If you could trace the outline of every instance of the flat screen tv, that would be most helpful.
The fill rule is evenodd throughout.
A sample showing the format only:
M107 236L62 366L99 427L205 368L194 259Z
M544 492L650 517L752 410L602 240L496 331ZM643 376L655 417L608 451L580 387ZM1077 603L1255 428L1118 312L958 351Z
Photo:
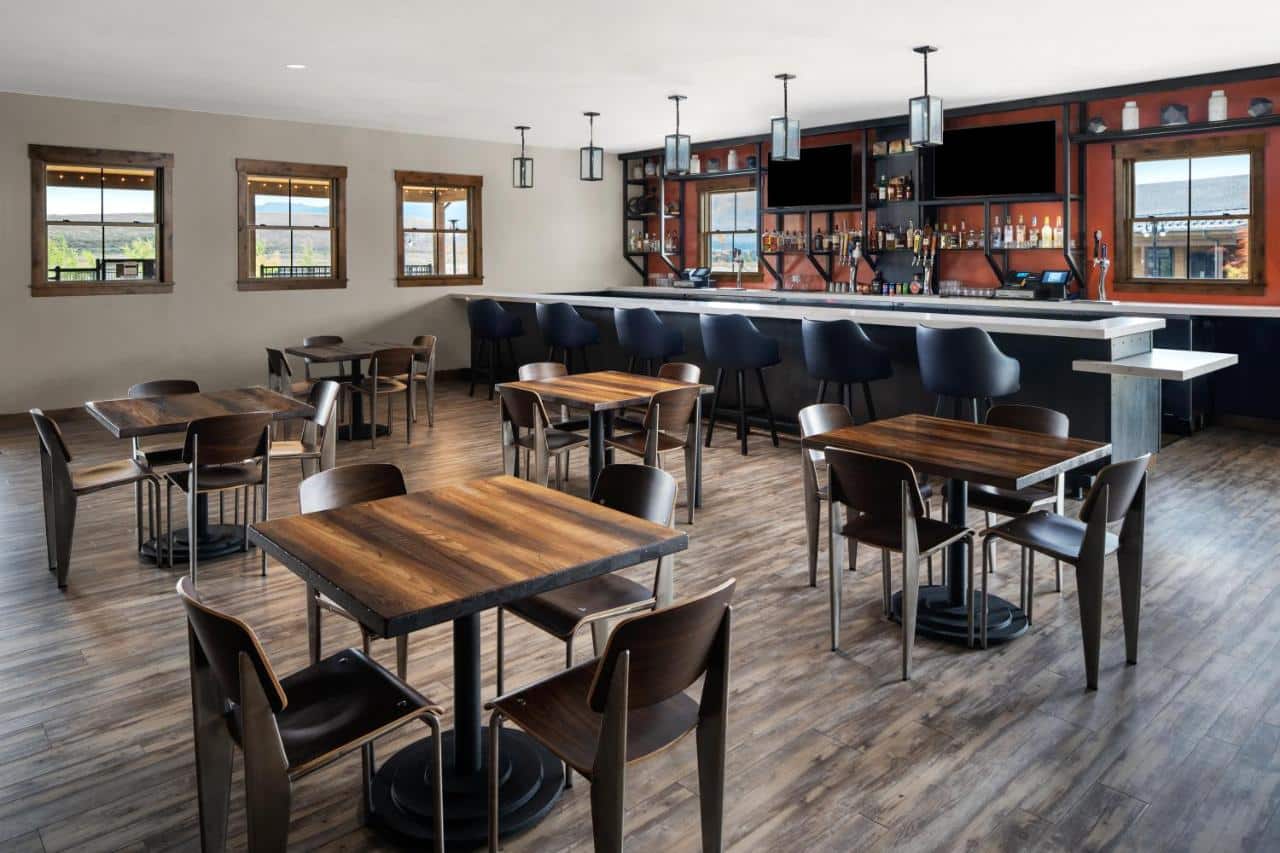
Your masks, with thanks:
M767 191L767 206L774 207L844 205L853 203L857 189L855 185L854 150L851 144L818 147L802 147L800 160L786 162L772 161L768 162Z
M934 189L936 198L946 198L991 195L1015 195L1056 192L1056 126L1054 121L1044 121L945 131L942 145L934 150Z

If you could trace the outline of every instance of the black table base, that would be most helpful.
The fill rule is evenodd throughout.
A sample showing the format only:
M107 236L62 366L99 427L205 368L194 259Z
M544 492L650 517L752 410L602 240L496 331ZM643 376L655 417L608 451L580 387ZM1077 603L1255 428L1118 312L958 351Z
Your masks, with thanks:
M339 440L370 440L370 428L368 423L364 422L340 426L338 432ZM390 428L384 424L376 424L378 438L390 435Z
M968 631L967 610L964 605L952 605L948 586L921 586L918 595L917 620L917 634L936 639L967 645L969 636ZM1028 625L1026 615L1020 608L997 596L988 593L988 643L997 643L1010 640L1026 632ZM894 592L891 601L891 612L894 620L901 623L902 592ZM980 593L975 593L975 607L974 636L976 645L980 636Z
M213 559L244 551L244 530L241 525L227 524L209 524L204 529L198 539L197 556L199 560ZM173 560L174 566L185 569L189 556L189 548L190 536L187 528L174 529L174 545ZM167 542L162 540L153 539L144 541L139 553L151 562L156 560L157 548L167 554Z
M375 776L370 824L400 844L426 849L434 840L433 806L429 779L433 753L429 737L400 751L383 765ZM541 820L556 802L564 786L564 766L554 755L517 729L503 728L500 755L500 834L505 837L521 832ZM488 729L481 736L485 756L479 771L460 776L455 765L454 731L444 732L444 826L447 846L452 849L473 849L487 843L488 799Z

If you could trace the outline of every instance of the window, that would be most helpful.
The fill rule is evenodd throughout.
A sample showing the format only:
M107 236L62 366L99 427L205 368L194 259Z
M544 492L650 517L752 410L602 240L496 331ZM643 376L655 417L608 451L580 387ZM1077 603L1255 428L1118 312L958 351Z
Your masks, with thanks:
M29 149L32 171L32 293L37 296L138 293L166 293L172 291L172 197L170 186L174 157L169 154L31 145Z
M758 273L757 191L752 189L737 189L710 190L703 193L701 199L702 204L701 219L703 265L710 267L713 273L736 273L735 257L741 259L743 273Z
M237 164L239 208L238 282L240 290L268 290L338 288L346 287L345 219L346 167L238 159Z
M478 176L402 171L396 171L397 254L396 275L399 286L468 285L482 283L481 197L483 178Z
M1116 145L1117 288L1139 290L1261 291L1263 284L1263 139L1259 134Z

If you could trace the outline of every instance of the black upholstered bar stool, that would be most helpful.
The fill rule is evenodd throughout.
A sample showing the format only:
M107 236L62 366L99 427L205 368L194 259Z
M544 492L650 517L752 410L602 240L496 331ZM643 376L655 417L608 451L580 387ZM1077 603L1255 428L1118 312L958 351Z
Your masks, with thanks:
M853 385L861 385L869 420L876 420L876 414L869 382L890 378L893 371L888 351L871 340L857 322L850 320L817 321L804 318L802 322L802 343L807 372L811 377L820 381L817 403L825 402L828 384L833 382L837 387L838 401L853 411Z
M704 353L709 364L717 368L715 391L705 443L709 448L719 408L725 371L736 373L737 399L737 435L741 443L741 454L747 456L748 414L762 412L767 415L774 447L779 444L775 423L764 380L763 369L781 363L778 342L760 332L749 318L739 314L721 315L703 315L699 316ZM747 406L745 375L748 370L755 372L762 400L761 406L751 408Z
M963 400L971 403L971 419L976 423L983 420L994 399L1016 393L1020 387L1020 362L1000 351L986 331L975 327L943 328L919 326L916 331L918 355L922 382L926 390L937 395L934 415L944 415L944 399L952 398L954 418L961 417Z
M684 354L683 337L679 329L665 325L655 312L648 308L614 308L615 324L620 347L628 357L627 372L635 372L636 362L643 361L645 374L652 374L655 363L660 366L673 356Z
M468 302L468 316L472 341L471 380L469 395L473 394L477 374L482 372L489 390L489 399L493 398L493 387L500 377L501 369L500 344L505 341L512 366L516 364L511 340L524 334L521 319L491 299L476 299ZM487 356L482 366L481 355Z
M586 347L600 344L599 329L594 323L582 317L571 304L561 303L537 303L536 308L537 320L544 340L548 348L547 361L554 361L556 349L562 350L564 366L572 372L572 355L574 351L580 352L583 372L590 371Z

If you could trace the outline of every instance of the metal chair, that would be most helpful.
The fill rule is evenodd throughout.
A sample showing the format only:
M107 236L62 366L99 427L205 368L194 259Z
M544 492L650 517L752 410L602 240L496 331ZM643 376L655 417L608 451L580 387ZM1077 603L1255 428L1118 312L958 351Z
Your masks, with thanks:
M326 379L317 381L311 388L307 401L315 413L304 422L301 437L296 440L273 441L270 448L269 458L272 462L295 460L301 462L303 479L316 473L333 468L336 463L336 409L341 387L336 381Z
M300 511L304 514L334 509L356 503L404 495L407 491L401 470L394 465L385 463L363 463L328 469L303 480L299 487ZM307 593L307 624L310 659L313 664L321 659L321 617L324 610L359 625L364 653L370 655L372 636L357 619L339 604L308 584ZM402 679L407 678L408 636L396 636L396 673Z
M974 530L927 517L916 474L909 464L903 461L828 446L824 451L829 473L830 608L832 651L839 649L842 574L838 554L840 536L882 550L882 605L887 616L891 609L890 553L902 554L902 679L910 680L918 600L920 560L960 540L967 546L967 570L972 590ZM967 610L971 632L974 617L972 596ZM841 508L851 514L843 525L840 520Z
M372 783L375 767L374 738L397 731L414 720L421 720L431 731L435 759L431 766L436 852L444 853L441 708L357 650L346 649L280 680L255 632L242 621L203 602L189 578L181 578L176 587L187 618L201 849L209 852L226 850L234 752L238 745L243 754L248 849L257 853L283 853L287 848L293 781L360 749L362 760L361 814L366 817L372 812Z
M555 303L537 303L535 307L537 319L543 339L547 346L547 361L555 360L556 349L561 350L566 368L572 373L572 353L580 352L583 372L589 371L587 347L600 344L599 329L594 323L582 317L572 305L563 302Z
M767 415L774 447L779 445L776 427L764 380L763 368L781 363L778 341L760 333L752 321L744 315L700 315L700 324L704 352L709 363L717 368L712 409L705 438L706 447L710 447L720 404L721 393L726 370L736 374L737 396L737 436L741 443L741 453L745 456L748 452L748 413L763 412ZM749 370L755 373L763 403L760 407L749 408L747 404L745 374Z
M701 382L701 368L697 365L684 362L668 362L658 366L657 377L696 384Z
M66 589L78 500L80 496L120 486L146 484L149 488L149 503L148 522L152 536L159 539L159 478L137 459L126 459L94 465L70 467L72 456L65 443L58 425L39 409L30 409L38 438L41 468L42 497L48 567L55 575L59 589ZM142 520L140 514L137 519L139 544L142 538ZM160 552L157 546L156 561L160 563Z
M635 372L636 361L644 361L646 374L652 374L655 364L662 365L667 359L684 353L683 337L679 329L666 325L651 308L614 308L614 317L617 336L621 348L628 357L627 372Z
M369 424L371 449L376 449L377 423L376 411L379 396L385 396L387 403L387 425L390 432L392 421L392 398L394 394L403 392L405 396L405 413L406 443L411 445L414 405L413 382L406 383L395 377L413 373L414 349L406 347L395 347L375 351L370 358L366 376L344 384L349 394L363 394L370 397Z
M516 360L511 340L524 334L521 318L506 310L495 299L469 299L467 306L472 345L469 396L473 395L477 375L483 374L489 390L488 398L492 400L494 384L500 381L501 367L501 344L505 341L510 361L514 365ZM485 363L481 365L481 354L486 356Z
M960 418L964 400L971 402L972 422L979 423L994 399L1016 393L1020 387L1020 362L1002 353L986 331L975 327L941 328L918 326L916 330L917 346L922 383L926 390L937 395L934 415L943 415L944 401L948 398L953 399L953 417ZM979 411L979 401L983 401L983 412Z
M272 390L287 396L302 397L308 394L315 381L309 378L295 381L285 353L281 350L272 348L266 348L268 360L268 387Z
M1045 511L1017 517L984 532L983 610L980 622L980 640L983 647L987 646L986 569L993 543L999 538L1018 545L1028 552L1022 586L1026 594L1024 604L1029 622L1033 595L1035 552L1075 566L1085 664L1087 689L1097 690L1100 650L1105 558L1117 554L1127 664L1137 663L1147 472L1151 455L1147 455L1103 467L1080 508L1078 520ZM1123 521L1119 536L1108 530L1108 525Z
M563 488L566 471L565 460L572 449L586 444L588 437L553 427L541 397L536 392L504 385L500 390L500 431L504 472L519 476L519 459L521 450L531 451L532 464L526 462L525 478L544 486L548 484L549 476L548 465L553 457L555 462L555 482L557 490Z
M643 458L644 465L663 468L662 455L677 450L683 451L685 481L689 524L693 524L696 500L694 492L697 479L698 452L697 439L698 416L701 386L691 386L657 392L651 397L640 429L634 432L616 435L606 439L606 445Z
M825 402L828 383L836 384L839 401L853 411L853 385L861 385L869 421L877 420L870 382L891 378L893 371L888 351L870 339L858 323L850 320L817 321L804 318L802 322L802 343L807 372L810 377L820 381L817 403Z
M344 343L343 337L336 335L312 335L303 338L303 347L310 347L331 346ZM332 379L339 382L348 381L353 378L342 373L341 364L338 365L339 369L337 374L318 376L313 376L312 371L313 364L310 359L303 358L304 375L307 382L323 378Z
M735 583L732 579L706 594L667 607L625 619L612 631L601 657L496 699L487 706L492 709L489 734L489 851L497 851L501 726L507 718L590 780L594 850L623 851L626 765L658 752L696 729L702 844L703 851L722 851L732 608L730 604ZM703 677L700 703L684 692Z
M132 440L133 457L151 471L162 477L164 470L181 465L181 444L151 442L135 436ZM200 385L192 380L155 380L135 384L128 389L127 395L130 399L200 393ZM138 484L135 488L135 508L138 521L139 539L137 544L140 551L142 547L141 525L143 497L142 487ZM148 513L160 514L159 499L159 488L155 492L156 506L147 508ZM237 490L235 494L235 517L238 523L240 508L240 494ZM156 540L156 560L160 560L160 542Z
M434 428L436 353L437 338L433 335L419 335L412 340L415 351L412 367L412 372L399 375L395 378L416 388L417 383L422 383L425 392L428 423L429 428ZM412 409L412 417L416 423L417 417L416 402Z

